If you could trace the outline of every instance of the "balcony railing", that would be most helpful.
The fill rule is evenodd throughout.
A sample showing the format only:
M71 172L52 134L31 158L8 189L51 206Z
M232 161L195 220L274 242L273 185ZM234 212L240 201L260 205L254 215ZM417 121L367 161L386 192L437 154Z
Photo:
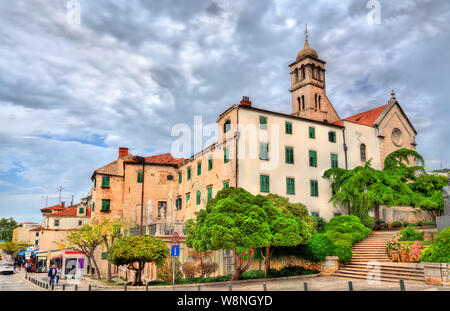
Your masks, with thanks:
M185 230L184 232L185 224L183 223L177 223L170 225L169 225L165 223L156 223L151 225L143 226L143 227L142 233L154 236L171 235L175 232L179 233L179 235L185 235ZM138 226L139 227L134 227L129 229L128 234L131 236L135 236L140 235L140 227Z

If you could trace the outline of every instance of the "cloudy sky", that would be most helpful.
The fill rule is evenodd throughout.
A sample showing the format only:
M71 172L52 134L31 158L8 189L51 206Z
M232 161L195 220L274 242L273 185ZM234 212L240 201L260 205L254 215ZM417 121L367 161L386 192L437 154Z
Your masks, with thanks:
M218 114L239 101L243 95L249 96L256 107L291 113L289 65L304 44L304 24L308 23L311 45L327 63L327 95L342 118L386 103L393 88L398 100L417 130L418 151L425 157L428 169L450 167L450 92L448 75L450 70L450 1L381 1L381 24L368 24L367 0L337 1L276 0L272 1L211 0L121 1L80 0L80 24L76 25L76 11L67 9L68 0L0 1L0 217L14 217L20 221L40 221L40 208L44 207L48 194L50 204L58 203L57 187L62 185L62 201L70 202L72 194L78 200L87 194L91 185L90 176L95 169L117 158L118 146L129 147L134 154L147 155L168 152L175 137L171 136L171 127L182 122L192 125L195 116L201 116L205 124L215 122Z

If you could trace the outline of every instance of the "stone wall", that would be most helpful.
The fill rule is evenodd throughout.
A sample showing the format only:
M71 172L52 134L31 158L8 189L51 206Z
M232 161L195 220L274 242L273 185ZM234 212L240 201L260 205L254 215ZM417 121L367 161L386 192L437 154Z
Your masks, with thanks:
M423 264L425 276L425 283L429 285L439 285L450 286L450 263L431 263L425 262L421 264Z

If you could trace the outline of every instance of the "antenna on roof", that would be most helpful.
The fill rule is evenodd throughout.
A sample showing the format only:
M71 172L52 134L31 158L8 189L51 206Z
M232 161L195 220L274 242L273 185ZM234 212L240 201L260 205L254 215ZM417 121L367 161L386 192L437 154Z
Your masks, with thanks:
M307 27L307 22L305 25L305 31L304 32L305 36L305 40L308 41L309 35Z
M72 194L71 206L73 206L73 198L74 196Z
M47 193L46 199L46 203L45 208L49 207L48 206L48 195Z
M60 185L57 189L58 192L59 190L59 205L61 205L61 194L63 187L61 186Z

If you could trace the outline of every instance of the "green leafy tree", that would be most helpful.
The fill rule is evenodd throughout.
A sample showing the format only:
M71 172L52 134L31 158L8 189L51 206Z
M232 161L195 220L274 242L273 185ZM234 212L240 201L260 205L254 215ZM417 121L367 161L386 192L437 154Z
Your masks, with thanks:
M410 183L409 186L413 192L413 206L421 209L428 213L433 219L436 223L436 217L442 215L444 208L444 201L443 197L442 190L447 184L447 178L443 176L429 175L421 175L414 180L414 182Z
M96 249L102 244L103 240L99 225L84 224L79 230L74 231L70 231L66 236L66 240L70 246L70 247L83 253L87 256L90 267L90 275L92 278L93 274L92 266L94 266L98 278L100 279L101 275L94 254Z
M31 244L23 243L17 243L13 241L4 241L6 242L0 243L0 249L3 256L0 256L10 261L14 259L11 258L14 257L18 255L18 253L26 249L27 247L32 246Z
M165 259L169 256L170 251L167 245L161 240L155 237L147 235L143 235L141 236L129 236L118 239L110 247L108 255L108 260L115 265L128 265L128 268L136 271L136 278L133 282L133 285L142 285L141 275L146 262L154 262L159 267L163 266Z
M13 230L20 225L11 217L9 218L4 218L0 219L0 240L6 241L10 241L12 240Z
M271 245L272 237L270 224L268 218L266 207L271 206L274 211L273 204L266 198L260 195L256 196L241 188L225 188L218 192L214 199L210 200L205 209L199 211L199 213L195 221L190 221L185 228L187 235L186 243L188 247L193 248L197 251L201 251L225 249L232 250L235 261L235 270L232 276L232 280L238 280L241 273L246 271L251 264L255 253L255 249ZM251 254L248 262L243 266L242 261L242 257ZM237 249L239 247L247 248L249 250L238 255Z
M109 249L116 239L121 237L121 229L124 224L120 219L110 219L108 218L98 223L94 223L94 225L99 227L101 237L107 253L109 253ZM107 281L110 282L112 278L111 268L111 264L108 260L107 275Z

